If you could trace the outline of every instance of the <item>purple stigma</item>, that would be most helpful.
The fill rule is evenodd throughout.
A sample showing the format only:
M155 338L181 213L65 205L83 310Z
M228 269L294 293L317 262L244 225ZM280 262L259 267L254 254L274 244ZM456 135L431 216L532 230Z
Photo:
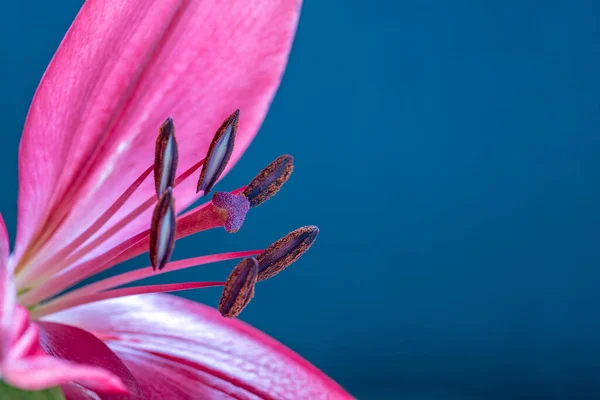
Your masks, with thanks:
M246 197L232 194L227 192L218 192L213 195L212 201L213 205L226 211L227 215L226 220L224 224L224 228L227 232L232 233L237 232L241 227L245 219L245 217L250 208L250 203Z

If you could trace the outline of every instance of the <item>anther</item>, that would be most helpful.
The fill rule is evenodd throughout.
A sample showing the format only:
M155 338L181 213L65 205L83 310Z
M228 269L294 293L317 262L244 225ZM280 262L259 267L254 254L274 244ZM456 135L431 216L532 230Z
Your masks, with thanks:
M289 178L293 170L293 157L290 155L282 155L272 162L257 175L244 190L243 194L250 202L251 207L259 206L277 193Z
M172 193L172 188L168 187L159 200L155 208L152 220L150 234L150 247L149 251L151 264L154 270L162 270L169 260L174 248L176 236L176 216L174 204L174 199Z
M212 203L218 210L225 222L224 222L223 226L226 231L230 233L235 233L240 229L245 219L245 217L250 207L250 203L244 196L236 195L226 192L216 192L212 199Z
M254 294L254 288L257 281L258 273L258 261L254 258L245 258L231 272L225 284L218 308L219 312L225 317L232 318L238 316L250 301Z
M175 180L178 161L178 150L175 135L175 127L172 118L169 117L160 127L155 149L154 176L157 196L159 199L168 187L174 187Z
M200 175L197 187L197 192L203 191L205 196L210 191L223 172L231 156L233 150L239 117L239 110L237 110L227 118L218 129L209 147L202 171Z
M258 280L260 281L275 276L301 257L312 245L318 236L319 230L316 226L305 226L295 230L266 248L264 252L257 256L257 260L259 264L259 271Z

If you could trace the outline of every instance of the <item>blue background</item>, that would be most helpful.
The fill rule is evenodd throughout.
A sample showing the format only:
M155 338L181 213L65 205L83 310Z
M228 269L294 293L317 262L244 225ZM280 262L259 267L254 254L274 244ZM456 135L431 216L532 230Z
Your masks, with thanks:
M319 224L322 235L308 255L278 278L261 285L259 294L241 317L294 348L362 399L529 399L598 398L600 394L600 192L600 30L600 1L384 1L318 0L305 5L290 63L280 90L259 136L236 168L219 186L228 190L247 182L255 172L280 153L293 153L298 165L291 181L275 199L251 213L240 233L209 232L202 235L203 252L262 247L298 225ZM14 235L17 185L16 174L18 140L31 97L46 66L82 1L82 0L1 2L0 69L2 140L0 207ZM198 255L198 236L179 242L175 258ZM220 293L217 289L184 295L214 305ZM206 268L208 276L225 276L231 264ZM189 271L169 279L190 278Z

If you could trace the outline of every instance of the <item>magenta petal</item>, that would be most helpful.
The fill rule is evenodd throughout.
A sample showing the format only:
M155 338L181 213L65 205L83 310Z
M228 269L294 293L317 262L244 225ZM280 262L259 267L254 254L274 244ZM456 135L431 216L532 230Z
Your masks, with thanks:
M36 324L30 323L10 349L9 357L12 359L20 359L36 355L40 349L39 342L40 337L39 332L40 332L39 328Z
M158 129L167 116L173 116L180 145L179 168L183 171L204 157L215 131L226 116L236 109L242 109L237 141L228 169L232 167L251 142L264 118L284 70L299 14L300 0L257 0L235 3L218 0L139 0L117 1L86 0L39 84L25 124L19 156L19 213L16 253L18 259L47 215L57 219L56 208L69 209L71 214L59 236L66 239L82 231L125 190L154 159L154 148ZM153 194L155 185L149 179L117 215L114 221ZM177 197L179 209L186 207L196 197L193 179L181 185ZM133 224L116 240L120 241L139 231L140 225ZM147 217L139 219L147 226Z
M75 325L107 337L106 343L117 353L136 377L145 395L150 390L159 390L157 382L144 377L146 372L153 367L166 372L171 371L186 389L186 393L176 394L177 389L170 385L165 398L155 393L153 398L193 399L194 389L208 398L223 398L228 393L233 397L245 399L348 399L352 398L342 388L303 358L273 339L238 320L222 318L216 310L175 296L161 294L136 296L104 301L82 306L52 315L52 319Z
M160 400L165 399L179 400L184 399L241 399L256 398L251 391L239 386L237 382L215 378L210 371L205 371L201 368L190 366L176 360L171 360L152 353L114 344L114 348L138 379L143 392L143 398ZM268 398L267 395L261 398Z
M98 400L99 396L94 392L78 384L70 383L62 386L62 390L66 400ZM126 395L118 395L114 396L115 400L127 399Z
M97 393L78 384L72 383L68 383L70 384L62 385L61 387L66 400L146 400L142 397L138 396L131 396L127 394L112 394L102 393L101 396Z
M121 393L126 391L125 387L117 377L102 368L85 366L65 361L50 356L42 355L40 356L30 357L18 360L12 360L9 366L3 370L3 379L12 386L25 390L41 390L75 381L92 389L103 392Z
M140 389L134 376L120 359L106 344L90 333L76 327L52 322L41 321L36 323L40 329L40 344L42 348L48 355L86 367L95 367L106 371L119 379L131 394L140 394ZM104 388L101 382L94 382L91 389L111 391L109 387ZM78 382L85 386L90 386L83 382Z

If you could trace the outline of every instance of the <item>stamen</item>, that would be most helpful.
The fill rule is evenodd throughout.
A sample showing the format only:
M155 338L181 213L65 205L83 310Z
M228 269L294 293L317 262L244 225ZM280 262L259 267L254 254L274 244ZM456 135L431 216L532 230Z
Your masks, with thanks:
M238 125L239 115L239 110L237 110L227 118L218 129L209 147L205 163L198 181L197 192L203 191L205 196L210 191L224 170L231 156L233 149Z
M273 277L285 269L299 258L311 247L319 233L319 229L315 226L306 226L295 230L271 245L261 254L257 258L259 265L259 271L258 280L261 281Z
M174 187L178 160L178 153L177 144L175 136L175 127L172 118L169 117L159 128L159 134L156 142L155 153L154 174L157 197L160 198L168 187Z
M161 270L167 263L174 249L176 224L176 217L172 189L170 186L162 196L155 208L152 220L150 235L150 259L153 269Z
M252 257L262 253L262 250L250 250L248 251L233 252L202 256L169 262L162 271L149 271L148 267L140 268L94 282L60 296L55 300L62 299L71 299L111 289L144 279L167 273L199 266L246 257Z
M225 317L232 318L238 316L250 301L254 295L254 288L257 281L258 273L258 261L254 258L246 258L241 261L232 271L225 283L223 291L218 308L219 312Z
M283 185L289 178L293 170L293 157L290 155L282 155L272 162L257 175L244 190L243 194L250 202L251 207L256 207L268 200L280 190Z

